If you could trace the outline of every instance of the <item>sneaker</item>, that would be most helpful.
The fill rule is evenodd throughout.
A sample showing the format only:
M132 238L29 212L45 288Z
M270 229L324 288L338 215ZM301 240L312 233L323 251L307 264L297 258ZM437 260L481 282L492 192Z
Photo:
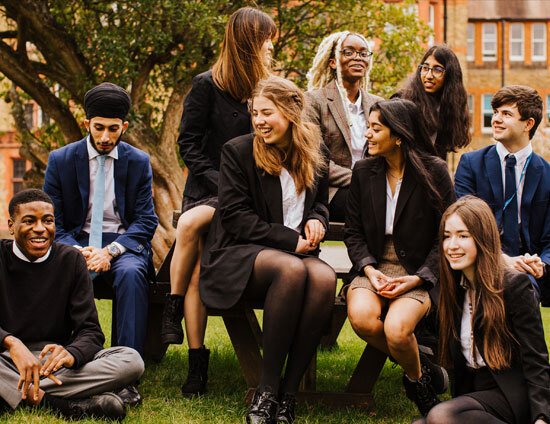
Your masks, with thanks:
M184 297L182 296L169 294L167 297L163 312L161 327L161 342L164 344L182 344L184 339L184 333L182 325Z
M424 373L418 381L411 381L404 373L403 378L403 384L405 388L407 398L414 402L422 416L426 416L430 410L440 402L434 390L429 381L429 378Z
M420 352L420 359L422 371L422 374L429 377L429 381L433 388L436 394L442 394L446 392L448 388L449 382L449 377L447 371L442 367L434 363L430 360L429 356L422 352Z

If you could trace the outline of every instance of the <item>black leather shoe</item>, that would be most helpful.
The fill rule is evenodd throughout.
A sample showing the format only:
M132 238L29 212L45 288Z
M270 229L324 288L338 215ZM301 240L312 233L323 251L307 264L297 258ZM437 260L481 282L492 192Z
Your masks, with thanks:
M182 296L169 294L167 297L162 316L161 331L161 342L164 344L182 344L184 339L184 333L182 325L184 297Z
M256 391L246 417L246 424L276 424L276 419L278 404L275 394L267 391L262 392Z
M433 407L440 403L440 401L429 381L429 378L424 373L418 381L411 381L404 373L403 378L403 384L405 388L406 396L415 403L422 416L426 416Z
M142 402L142 397L135 385L128 385L116 393L122 400L124 404L128 407L134 407L140 405Z
M295 420L295 410L296 400L295 396L291 394L284 393L281 398L277 415L277 424L293 424Z
M124 403L120 397L110 391L99 395L84 399L74 399L68 400L67 410L58 410L61 414L68 418L74 419L78 419L86 417L105 418L113 420L123 420L126 415L126 409Z

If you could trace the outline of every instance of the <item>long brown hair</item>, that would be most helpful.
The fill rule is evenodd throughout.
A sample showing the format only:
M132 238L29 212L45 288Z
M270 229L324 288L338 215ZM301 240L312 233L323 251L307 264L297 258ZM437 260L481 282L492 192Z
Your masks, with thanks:
M315 178L327 167L321 149L321 135L317 126L304 120L305 99L303 93L295 84L281 77L271 76L264 80L260 81L253 94L253 98L262 96L272 101L286 119L290 120L291 142L285 151L273 145L267 145L256 131L253 143L253 151L255 163L259 168L272 175L280 175L283 165L294 178L297 191L299 193L315 184ZM253 107L253 100L250 106Z
M456 214L463 221L475 243L477 250L477 255L474 265L475 281L469 283L474 293L473 317L480 308L482 315L480 332L483 336L483 349L486 364L493 370L501 370L509 367L512 359L512 342L515 340L506 323L505 308L503 295L505 267L501 258L501 246L498 228L491 209L483 200L473 196L465 196L450 206L442 216L439 234L440 280L441 288L440 292L439 315L440 330L439 343L441 365L450 366L451 362L449 347L452 339L459 340L460 336L455 322L459 321L462 308L458 301L460 288L461 273L452 270L445 256L443 247L445 224L450 215Z
M260 10L250 7L243 7L234 12L230 17L226 26L225 35L221 48L220 54L212 69L213 80L220 89L229 93L234 99L243 102L249 99L258 81L266 77L269 71L261 54L261 47L266 40L273 38L276 33L276 26L272 18Z

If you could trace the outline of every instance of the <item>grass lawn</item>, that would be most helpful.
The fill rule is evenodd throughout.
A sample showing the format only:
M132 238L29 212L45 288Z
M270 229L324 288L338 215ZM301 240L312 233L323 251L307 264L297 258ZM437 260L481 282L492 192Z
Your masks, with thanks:
M246 389L236 358L221 318L215 317L209 320L206 344L211 350L209 394L201 398L186 399L181 396L179 389L185 377L187 365L187 353L181 346L171 346L160 364L148 363L140 387L145 400L142 406L129 411L126 422L141 423L242 423L246 407L243 401ZM315 405L299 405L297 411L298 423L372 423L385 424L410 423L417 413L413 404L406 399L401 383L401 368L392 368L389 360L375 388L375 409L370 412L353 409L333 409ZM339 348L319 354L318 369L318 389L323 390L342 391L364 347L347 322L338 340ZM60 423L64 421L45 411L33 412L23 408L0 418L1 423ZM97 301L102 328L110 332L110 301ZM542 308L547 345L550 344L550 308ZM86 420L82 423L92 423L96 420Z

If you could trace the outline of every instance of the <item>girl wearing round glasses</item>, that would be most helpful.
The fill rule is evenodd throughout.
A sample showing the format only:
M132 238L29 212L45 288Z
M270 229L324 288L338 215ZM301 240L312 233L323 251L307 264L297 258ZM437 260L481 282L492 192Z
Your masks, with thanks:
M485 202L473 196L465 196L449 207L442 217L439 232L440 267L441 271L440 284L439 320L440 324L439 351L443 364L454 370L453 399L435 406L426 418L415 423L445 424L462 423L550 423L550 368L539 307L532 285L527 275L506 267L502 261L500 237L493 213Z
M436 45L427 50L416 72L406 85L396 96L413 101L420 109L432 141L439 157L446 159L447 153L466 146L470 143L471 139L469 128L469 114L467 102L467 94L463 83L462 72L458 59L452 50L445 45Z
M331 34L321 42L308 74L308 91L306 96L310 102L308 112L310 119L320 127L324 141L330 152L329 181L329 208L331 220L343 222L347 194L351 178L351 169L357 160L364 156L366 117L371 106L381 98L368 93L368 78L372 65L372 52L366 39L361 34L344 31Z

